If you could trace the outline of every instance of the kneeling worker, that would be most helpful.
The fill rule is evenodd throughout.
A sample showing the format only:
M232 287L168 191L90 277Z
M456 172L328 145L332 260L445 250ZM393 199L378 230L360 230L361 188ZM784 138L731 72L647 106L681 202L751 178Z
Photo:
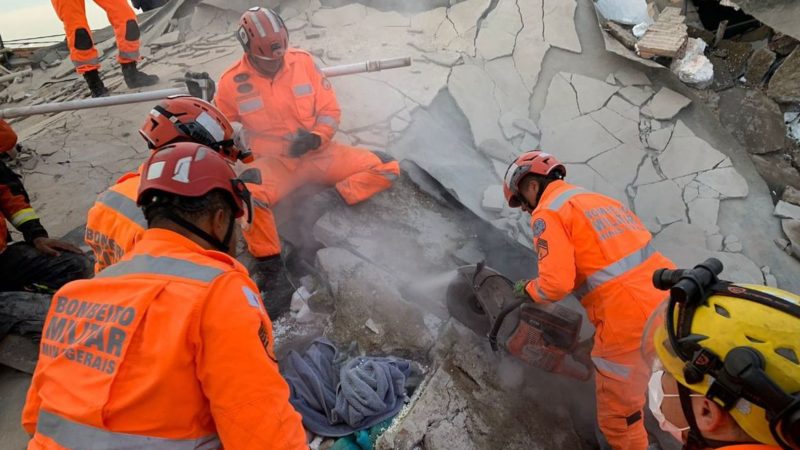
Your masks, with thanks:
M640 351L641 336L648 317L666 296L651 284L653 270L674 265L651 246L652 236L638 218L620 202L609 197L583 189L565 182L566 168L552 155L539 151L522 153L509 167L504 179L504 192L510 207L521 207L532 215L533 246L538 255L538 277L533 280L521 280L515 287L517 294L537 302L556 302L571 293L576 296L586 310L589 319L596 328L592 358L596 371L595 375L598 423L613 450L644 450L649 446L642 413L650 371L642 359Z
M273 350L272 327L255 286L244 267L231 256L235 248L237 220L251 209L249 193L225 159L212 149L196 143L176 143L154 153L144 166L137 203L143 208L149 230L123 259L98 274L94 279L69 283L55 294L44 329L39 360L23 411L22 426L33 436L28 449L94 448L283 449L308 448L300 415L289 405L289 387L279 373Z

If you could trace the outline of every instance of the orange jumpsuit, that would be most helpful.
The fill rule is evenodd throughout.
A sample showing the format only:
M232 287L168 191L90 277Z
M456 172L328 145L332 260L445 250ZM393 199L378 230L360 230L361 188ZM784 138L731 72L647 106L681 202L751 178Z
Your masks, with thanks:
M665 298L665 293L654 288L651 281L653 272L659 268L674 268L674 264L651 246L651 235L637 217L626 207L614 199L587 191L559 180L548 184L532 216L533 243L538 255L539 276L526 285L526 291L536 302L557 301L572 293L580 300L596 329L592 359L595 365L598 423L613 449L644 450L648 444L642 413L650 370L640 356L641 336L649 315Z
M337 130L341 112L332 87L316 66L309 54L301 50L289 49L285 56L283 68L271 79L260 74L249 62L245 56L225 71L219 82L215 103L229 120L242 123L247 141L256 158L253 165L262 171L262 185L251 189L256 200L253 224L244 233L251 254L257 257L264 257L280 254L280 244L273 215L268 206L275 204L297 188L309 183L334 185L347 204L356 204L388 188L399 174L399 164L388 156L330 141ZM288 152L292 140L300 128L309 131L321 137L321 147L298 158L289 157Z
M63 24L70 53L70 57L79 74L100 68L97 51L92 40L91 31L86 18L85 5L85 0L51 0L56 13ZM117 59L121 63L136 62L139 58L139 42L140 32L136 19L135 13L127 0L93 0L105 11L114 30L118 51Z
M243 265L224 253L204 249L186 237L165 229L150 229L123 259L91 279L68 283L55 294L43 329L40 356L23 411L22 426L32 437L28 449L102 448L219 449L307 449L301 417L289 403L289 387L279 373L273 350L272 327L255 286Z
M147 227L145 218L141 210L136 204L140 179L140 173L129 173L121 177L114 186L99 195L96 202L89 210L84 240L91 247L95 257L95 273L99 272L106 267L119 261L126 252L130 251L144 233Z

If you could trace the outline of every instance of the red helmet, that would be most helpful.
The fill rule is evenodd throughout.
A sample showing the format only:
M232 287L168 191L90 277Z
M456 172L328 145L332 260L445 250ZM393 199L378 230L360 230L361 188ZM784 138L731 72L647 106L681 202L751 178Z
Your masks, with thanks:
M519 197L519 184L526 175L531 174L546 177L552 174L562 178L566 175L566 168L553 156L538 150L522 153L516 160L511 163L506 172L503 185L505 197L510 207L515 208L521 206L521 201Z
M187 95L176 95L165 98L150 111L146 120L139 131L152 150L172 143L185 141L194 142L205 145L214 149L233 162L239 159L245 162L252 161L252 155L249 151L238 149L234 144L234 130L227 118L213 105L201 99Z
M236 35L246 54L257 60L266 61L281 61L288 48L288 30L280 16L273 9L258 7L252 7L241 16L239 28Z
M201 144L188 142L179 142L160 148L152 154L143 167L142 176L138 192L137 205L144 206L156 200L155 190L185 197L201 197L216 189L220 189L228 193L236 206L235 217L239 218L251 210L249 193L241 180L239 180L230 164L214 150Z

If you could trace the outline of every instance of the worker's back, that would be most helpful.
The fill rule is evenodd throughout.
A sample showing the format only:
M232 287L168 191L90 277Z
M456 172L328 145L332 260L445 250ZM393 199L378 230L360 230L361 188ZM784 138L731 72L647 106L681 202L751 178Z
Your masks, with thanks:
M652 236L636 215L615 199L574 186L562 181L555 181L548 186L532 216L535 244L539 253L540 278L544 293L559 298L571 292L582 302L590 319L598 329L594 355L617 354L633 350L640 344L639 340L644 324L651 313L665 297L664 293L654 288L651 281L653 272L662 267L674 267L673 263L655 250L651 244Z
M255 288L245 269L232 258L220 252L205 250L185 237L170 231L152 228L122 261L105 269L97 278L68 284L55 295L43 332L41 354L23 414L23 425L29 433L37 430L29 448L169 448L219 448L221 439L226 448L305 448L305 437L299 417L288 402L289 388L279 374L272 350L272 329Z
M144 215L136 204L136 199L140 182L140 175L136 173L129 173L120 178L117 183L99 195L95 203L90 209L88 213L84 240L92 249L95 256L95 274L121 259L124 254L131 250L136 242L140 239L146 228L146 223Z

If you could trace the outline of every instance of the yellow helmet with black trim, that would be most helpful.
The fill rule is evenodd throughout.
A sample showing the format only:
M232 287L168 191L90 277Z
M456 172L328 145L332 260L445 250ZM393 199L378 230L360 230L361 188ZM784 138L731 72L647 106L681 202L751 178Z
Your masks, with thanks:
M780 390L778 398L789 399L795 420L800 419L800 332L800 296L772 287L719 282L714 278L714 286L707 286L701 299L696 299L688 312L686 303L678 304L672 315L666 302L651 316L643 336L643 351L646 359L668 372L681 384L694 392L705 395L727 409L737 423L749 436L764 444L779 445L769 420L781 411L767 411L764 406L773 409L776 402L768 403L759 400L758 396L776 387ZM737 356L754 356L761 361L758 376L769 380L766 384L750 383L752 373L744 379L729 374L742 366L741 357L732 363L734 350ZM782 436L780 444L800 441L799 436ZM796 422L791 428L795 434L800 423ZM667 322L671 322L673 337L669 332Z

